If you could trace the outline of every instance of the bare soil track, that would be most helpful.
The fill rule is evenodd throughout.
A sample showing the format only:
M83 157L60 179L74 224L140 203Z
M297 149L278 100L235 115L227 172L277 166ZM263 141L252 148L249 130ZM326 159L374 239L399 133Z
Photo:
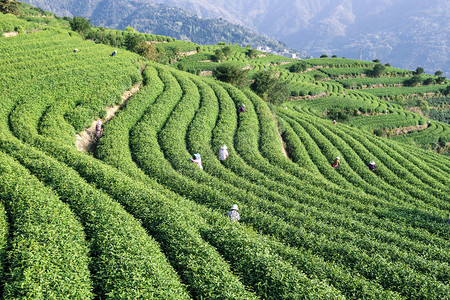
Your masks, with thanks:
M91 124L91 126L87 128L82 132L76 135L76 146L79 151L88 152L94 152L97 144L98 140L95 133L96 131L96 125L99 120L102 120L103 124L112 119L116 114L118 110L125 106L127 101L137 92L138 92L140 88L140 84L136 84L138 85L133 86L131 90L125 92L121 95L122 100L120 104L112 107L106 107L107 116L103 119L94 120Z

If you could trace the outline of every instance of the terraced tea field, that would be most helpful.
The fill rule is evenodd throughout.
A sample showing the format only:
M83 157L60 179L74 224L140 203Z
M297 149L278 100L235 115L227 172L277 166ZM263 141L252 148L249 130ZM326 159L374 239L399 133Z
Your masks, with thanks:
M58 30L46 30L35 33L0 39L0 258L0 291L4 299L271 299L449 299L450 255L450 162L449 158L392 140L380 138L353 125L331 123L321 114L331 105L359 107L381 114L373 117L374 123L395 122L405 126L422 120L412 113L401 117L401 108L360 91L348 91L334 81L320 85L330 95L321 99L292 101L271 109L263 100L251 91L147 61L135 54L122 50L114 57L109 56L113 49ZM75 135L104 115L104 108L121 102L121 95L139 82L142 87L113 118L104 124L104 131L93 154L77 151ZM238 204L241 222L232 223L226 215L232 204ZM228 145L229 157L221 163L216 156L222 144ZM448 132L448 128L437 122L417 135L432 131ZM201 153L203 170L188 160L195 153ZM336 155L341 157L341 166L335 169L330 166ZM370 160L376 160L378 168L373 172L366 167ZM246 105L246 113L236 114L242 104Z

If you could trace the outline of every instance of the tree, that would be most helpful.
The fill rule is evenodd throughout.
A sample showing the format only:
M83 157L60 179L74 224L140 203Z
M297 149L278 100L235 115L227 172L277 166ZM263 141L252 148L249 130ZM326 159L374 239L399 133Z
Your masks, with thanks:
M90 19L86 19L83 17L74 16L73 19L69 20L69 24L70 24L72 30L77 32L81 35L85 35L90 29L91 27L91 23L90 25L91 20Z
M156 47L152 44L150 44L145 41L141 41L134 47L134 52L148 59L156 62L160 62L163 55L163 53L162 53L156 49Z
M429 110L429 108L427 100L423 99L418 99L417 104L419 108L422 112L425 112Z
M436 80L436 84L440 84L445 83L446 79L446 77L444 76L439 76Z
M134 27L127 26L125 30L128 32L136 33L140 33L133 28Z
M327 54L323 54L319 57L322 58L328 58L328 55Z
M371 77L379 77L385 73L386 69L386 67L385 66L380 64L376 64L373 69L373 70L369 72Z
M422 83L423 81L422 77L419 75L414 75L409 79L407 80L403 83L407 86L416 86Z
M4 13L5 14L9 13L12 14L18 14L18 8L19 2L15 0L0 0L0 12Z
M379 59L375 59L373 60L372 61L372 62L379 63L380 63L380 60Z
M424 73L424 69L422 67L418 67L413 73L415 75L420 75Z
M219 62L225 59L225 56L222 49L216 49L214 52L213 61L218 62Z
M276 77L276 73L272 71L260 71L253 76L254 82L250 85L251 89L263 99L268 102L275 104L279 104L286 101L289 97L290 93L287 82L284 81Z
M233 50L232 49L230 46L226 46L222 48L222 52L225 57L227 58L232 55Z
M165 55L169 62L169 63L173 63L178 57L180 52L180 50L179 46L167 46L169 47L165 47Z
M247 80L247 71L242 69L234 64L230 63L222 63L217 66L213 71L212 76L221 81L229 83L240 86L246 84Z
M442 90L442 93L446 96L450 94L450 85L447 85L446 89Z
M289 67L289 71L292 72L298 73L303 72L307 69L307 63L305 61L302 61L298 62Z
M251 59L255 58L256 57L258 53L257 50L256 50L252 48L250 48L246 53L247 56Z
M430 77L426 78L423 82L424 85L430 85L435 84L435 79Z
M443 72L441 70L437 70L434 75L437 76L442 76Z
M314 79L315 81L319 81L325 78L325 75L323 74L314 74Z
M136 47L142 42L145 42L145 40L144 36L138 34L128 33L127 33L125 37L125 46L127 50L131 51L135 51Z

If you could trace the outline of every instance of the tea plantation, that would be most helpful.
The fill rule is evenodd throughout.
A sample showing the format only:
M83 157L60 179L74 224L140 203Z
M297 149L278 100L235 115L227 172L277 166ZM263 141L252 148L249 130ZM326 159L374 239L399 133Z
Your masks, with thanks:
M0 37L0 292L3 299L450 299L450 158L418 147L425 143L450 141L450 125L429 119L388 100L384 95L394 88L387 84L384 93L351 88L333 80L314 80L314 73L348 79L374 64L346 59L313 59L310 66L316 67L301 74L289 72L287 65L294 60L264 56L251 59L244 56L245 48L236 49L229 60L252 67L252 72L266 68L275 70L295 88L302 85L309 96L324 93L320 98L295 97L279 106L269 104L249 89L243 89L203 76L196 75L150 61L134 53L119 49L117 56L109 56L114 48L83 39L75 32L45 25L25 26L24 20L0 14L0 28L14 29L14 22L30 30L15 37ZM77 134L105 114L105 108L121 103L121 95L139 82L141 86L114 118L103 124L104 130L94 153L78 151L75 144ZM425 125L419 132L384 138L372 134L374 129L407 127ZM330 109L355 113L348 120L333 125L329 117ZM232 204L238 204L241 219L232 223L227 216ZM229 158L222 162L216 157L222 144L228 145ZM179 59L187 64L211 67L192 56ZM189 160L195 152L202 154L203 170ZM391 68L392 76L408 76L412 72ZM341 166L335 169L330 166L337 155L341 158ZM220 46L204 46L203 57ZM371 172L367 166L370 160L376 161L377 169ZM243 103L247 111L236 113Z

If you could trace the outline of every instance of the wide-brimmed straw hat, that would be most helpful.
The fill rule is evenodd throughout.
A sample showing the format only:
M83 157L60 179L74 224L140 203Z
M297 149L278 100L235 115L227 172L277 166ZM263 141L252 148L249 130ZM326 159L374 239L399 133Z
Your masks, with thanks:
M238 210L238 208L237 204L233 204L231 208L233 210Z

